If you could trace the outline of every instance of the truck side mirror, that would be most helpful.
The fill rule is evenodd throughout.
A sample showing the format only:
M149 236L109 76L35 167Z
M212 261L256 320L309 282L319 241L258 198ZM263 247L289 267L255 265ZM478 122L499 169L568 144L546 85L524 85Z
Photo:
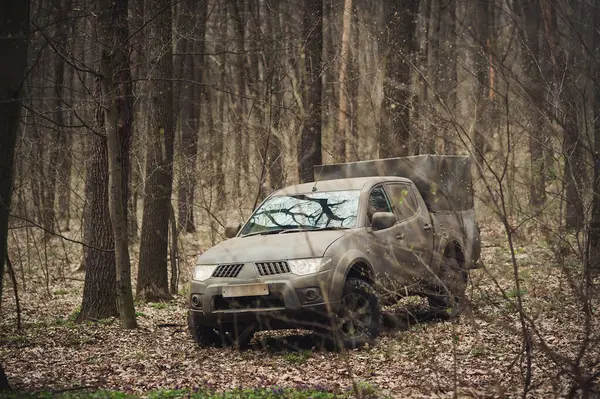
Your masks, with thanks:
M226 225L225 230L225 236L228 238L232 238L236 236L241 228L241 224L237 222L233 222Z
M396 223L396 217L394 213L388 212L375 212L372 217L371 222L371 226L373 230L380 230L387 229L393 227Z

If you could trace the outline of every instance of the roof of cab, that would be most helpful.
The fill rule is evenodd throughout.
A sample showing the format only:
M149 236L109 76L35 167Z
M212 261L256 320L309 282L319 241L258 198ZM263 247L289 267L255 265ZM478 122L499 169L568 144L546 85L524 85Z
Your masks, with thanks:
M337 191L346 190L360 190L367 184L372 185L384 182L401 182L410 183L410 179L394 176L378 176L374 177L366 177L350 178L327 180L307 183L286 187L275 192L273 195L284 195L308 193L312 193L315 186L316 188L315 192Z

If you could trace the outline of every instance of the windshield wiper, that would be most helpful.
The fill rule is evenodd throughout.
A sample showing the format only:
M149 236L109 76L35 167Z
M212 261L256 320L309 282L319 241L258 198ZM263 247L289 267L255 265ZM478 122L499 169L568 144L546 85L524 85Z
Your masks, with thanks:
M306 227L291 229L286 229L279 232L278 234L281 234L291 232L313 231L335 230L343 230L347 229L346 227L336 226L328 226L324 227Z
M334 230L344 230L349 229L348 227L336 226L324 226L326 227L322 227L314 228L313 231Z
M283 229L271 229L273 230L268 230L250 233L244 235L241 237L247 237L251 236L260 235L277 234L287 230Z
M286 229L284 228L268 230L250 233L242 236L242 237L246 237L258 235L279 234L298 232L311 231L336 230L343 230L348 229L347 227L335 226L318 227L310 226L304 226L296 228L290 228Z

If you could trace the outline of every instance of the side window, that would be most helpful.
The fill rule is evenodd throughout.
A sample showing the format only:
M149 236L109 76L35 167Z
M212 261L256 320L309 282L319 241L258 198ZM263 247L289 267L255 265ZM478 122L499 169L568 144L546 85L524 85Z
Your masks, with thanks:
M393 209L396 215L400 221L405 220L413 216L417 210L417 204L409 186L405 184L391 184L386 187L390 195Z
M373 188L369 196L369 200L367 212L369 223L374 213L379 212L392 212L390 205L384 190L382 186L377 187Z

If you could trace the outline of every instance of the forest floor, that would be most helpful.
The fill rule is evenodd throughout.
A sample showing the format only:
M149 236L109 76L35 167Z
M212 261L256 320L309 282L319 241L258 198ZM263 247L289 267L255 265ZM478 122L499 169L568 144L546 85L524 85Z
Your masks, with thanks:
M309 387L342 392L356 383L367 384L382 395L397 397L452 397L455 391L459 397L498 397L516 394L523 388L525 363L520 325L512 304L517 295L514 285L511 259L502 231L484 228L482 257L486 268L470 271L469 297L472 303L471 310L454 322L433 319L422 300L404 300L393 310L404 323L382 333L374 346L340 353L317 348L310 332L297 331L261 332L248 350L197 347L186 329L185 283L182 293L169 302L144 304L136 303L139 329L122 331L116 318L81 324L74 323L81 300L84 274L75 272L78 261L65 264L53 263L48 274L22 265L26 290L21 287L22 329L17 331L15 303L10 284L5 286L0 323L0 362L5 368L13 388L23 392L93 389L107 389L139 394L164 389L207 389L225 390L241 387ZM528 312L549 347L567 356L575 350L582 327L581 314L548 247L542 238L529 235L517 241L516 256L519 266L520 292ZM567 382L546 355L534 349L531 370L532 394L539 397L563 395ZM600 348L591 348L589 356L600 358ZM191 257L197 246L187 245ZM61 243L56 246L50 254L60 252ZM19 277L19 263L13 259ZM64 275L45 279L52 274Z

